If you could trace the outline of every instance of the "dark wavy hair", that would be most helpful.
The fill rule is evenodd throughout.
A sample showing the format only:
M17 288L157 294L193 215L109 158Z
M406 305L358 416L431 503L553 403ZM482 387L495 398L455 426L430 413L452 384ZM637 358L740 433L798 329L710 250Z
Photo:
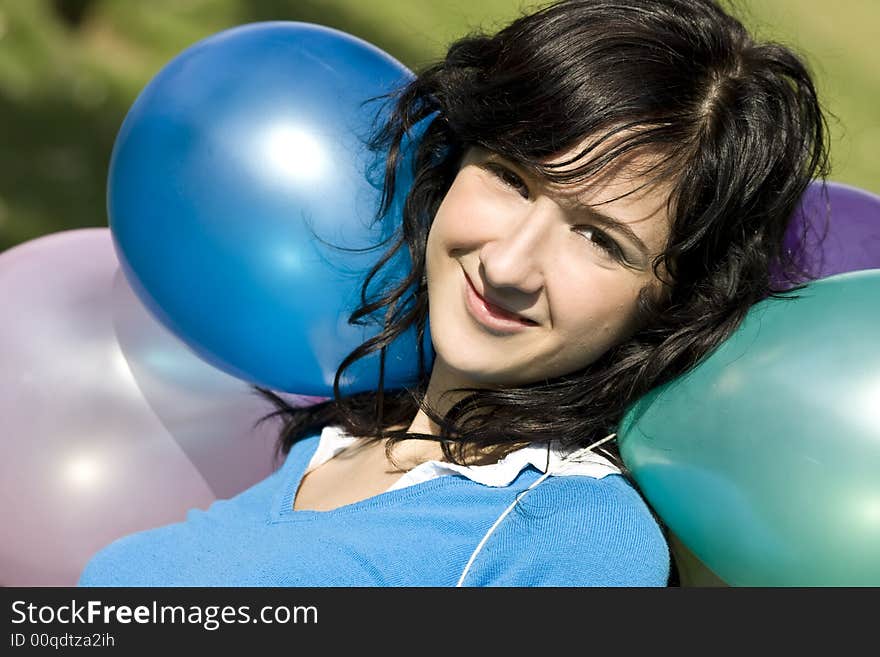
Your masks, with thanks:
M628 407L646 392L685 373L733 333L754 302L795 290L808 274L782 246L784 233L808 184L828 174L828 130L809 71L802 59L781 44L755 42L741 23L711 0L571 0L552 4L520 18L493 35L474 34L453 43L442 61L429 66L391 98L390 118L377 128L370 145L386 159L382 217L395 201L395 181L403 165L402 144L423 125L411 159L413 183L406 193L400 225L363 283L360 306L348 317L351 324L381 313L382 331L350 353L336 372L333 398L309 407L295 407L270 390L254 387L277 407L261 420L283 418L277 450L286 454L292 444L328 424L339 424L351 435L393 443L410 437L440 441L446 460L463 463L475 449L496 454L534 442L556 440L569 447L586 447L615 432ZM435 213L455 177L464 152L479 145L552 182L588 180L642 152L659 155L648 177L669 184L670 235L665 250L652 262L655 275L665 274L669 293L661 298L644 292L639 299L640 328L586 367L558 378L516 387L458 389L467 394L442 415L424 399L430 374L422 347L428 308L424 249ZM418 383L406 388L384 389L385 349L408 329L418 334ZM343 371L361 357L381 351L379 378L374 391L343 395L339 385ZM403 247L408 249L413 267L397 285L369 297L368 284ZM441 429L437 437L406 432L420 407ZM547 161L582 145L586 136L592 144L565 163ZM600 448L628 474L612 440ZM775 285L770 271L788 273L785 284Z

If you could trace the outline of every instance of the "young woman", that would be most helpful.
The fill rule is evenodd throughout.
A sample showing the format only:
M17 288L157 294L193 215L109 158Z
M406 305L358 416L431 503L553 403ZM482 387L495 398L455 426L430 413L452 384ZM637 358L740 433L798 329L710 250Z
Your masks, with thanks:
M574 0L556 3L517 20L494 35L472 35L453 43L443 61L424 70L396 98L395 110L372 144L387 153L385 210L391 203L402 141L418 127L420 133L399 237L369 275L374 277L397 249L409 249L412 271L383 297L370 299L349 320L382 313L385 331L353 352L338 369L334 399L308 408L293 408L265 389L285 420L278 448L287 457L278 472L234 498L189 513L187 521L122 538L98 553L84 570L79 585L528 586L662 586L670 583L670 558L662 527L634 486L614 447L615 428L629 405L650 389L683 374L732 333L752 304L772 293L769 270L786 264L781 245L788 221L809 181L826 175L826 129L813 83L801 59L780 45L755 42L739 22L709 0ZM413 327L423 336L428 321L434 354L413 354L420 364L418 384L408 389L384 389L347 396L338 386L344 369Z

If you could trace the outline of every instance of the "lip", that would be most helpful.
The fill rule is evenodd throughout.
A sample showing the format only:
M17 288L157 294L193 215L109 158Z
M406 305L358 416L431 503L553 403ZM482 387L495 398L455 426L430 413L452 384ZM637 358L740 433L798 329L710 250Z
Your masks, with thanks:
M480 324L494 332L508 334L520 332L536 325L535 323L507 311L485 300L474 288L466 273L464 279L466 305L470 313Z

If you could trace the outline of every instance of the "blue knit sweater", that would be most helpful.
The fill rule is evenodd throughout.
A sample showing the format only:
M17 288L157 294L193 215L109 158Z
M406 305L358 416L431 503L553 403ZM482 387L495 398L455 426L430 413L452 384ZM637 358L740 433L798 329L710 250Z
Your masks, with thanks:
M531 465L524 467L509 486L491 487L458 475L447 475L384 493L330 511L292 510L294 496L319 439L319 433L294 444L280 470L231 499L215 501L207 510L190 509L185 521L121 537L95 554L82 572L77 586L455 586L466 571L462 586L665 586L669 573L669 551L660 529L640 496L622 476L614 474L598 478L581 475L549 476L527 492L505 517L505 509L542 474ZM488 532L488 539L471 558Z

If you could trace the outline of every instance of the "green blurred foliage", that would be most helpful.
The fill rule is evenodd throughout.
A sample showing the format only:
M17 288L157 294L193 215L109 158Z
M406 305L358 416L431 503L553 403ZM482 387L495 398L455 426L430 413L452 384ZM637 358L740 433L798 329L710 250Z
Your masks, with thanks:
M87 226L106 226L105 195L106 173L116 132L138 93L166 62L195 41L234 25L263 20L302 20L330 26L364 38L415 69L441 56L451 39L477 29L491 30L538 3L507 0L374 0L370 3L353 0L0 0L0 251L43 234ZM880 193L875 154L880 150L880 75L873 52L880 10L877 0L735 0L735 11L759 36L776 38L798 49L812 65L832 120L834 179Z

